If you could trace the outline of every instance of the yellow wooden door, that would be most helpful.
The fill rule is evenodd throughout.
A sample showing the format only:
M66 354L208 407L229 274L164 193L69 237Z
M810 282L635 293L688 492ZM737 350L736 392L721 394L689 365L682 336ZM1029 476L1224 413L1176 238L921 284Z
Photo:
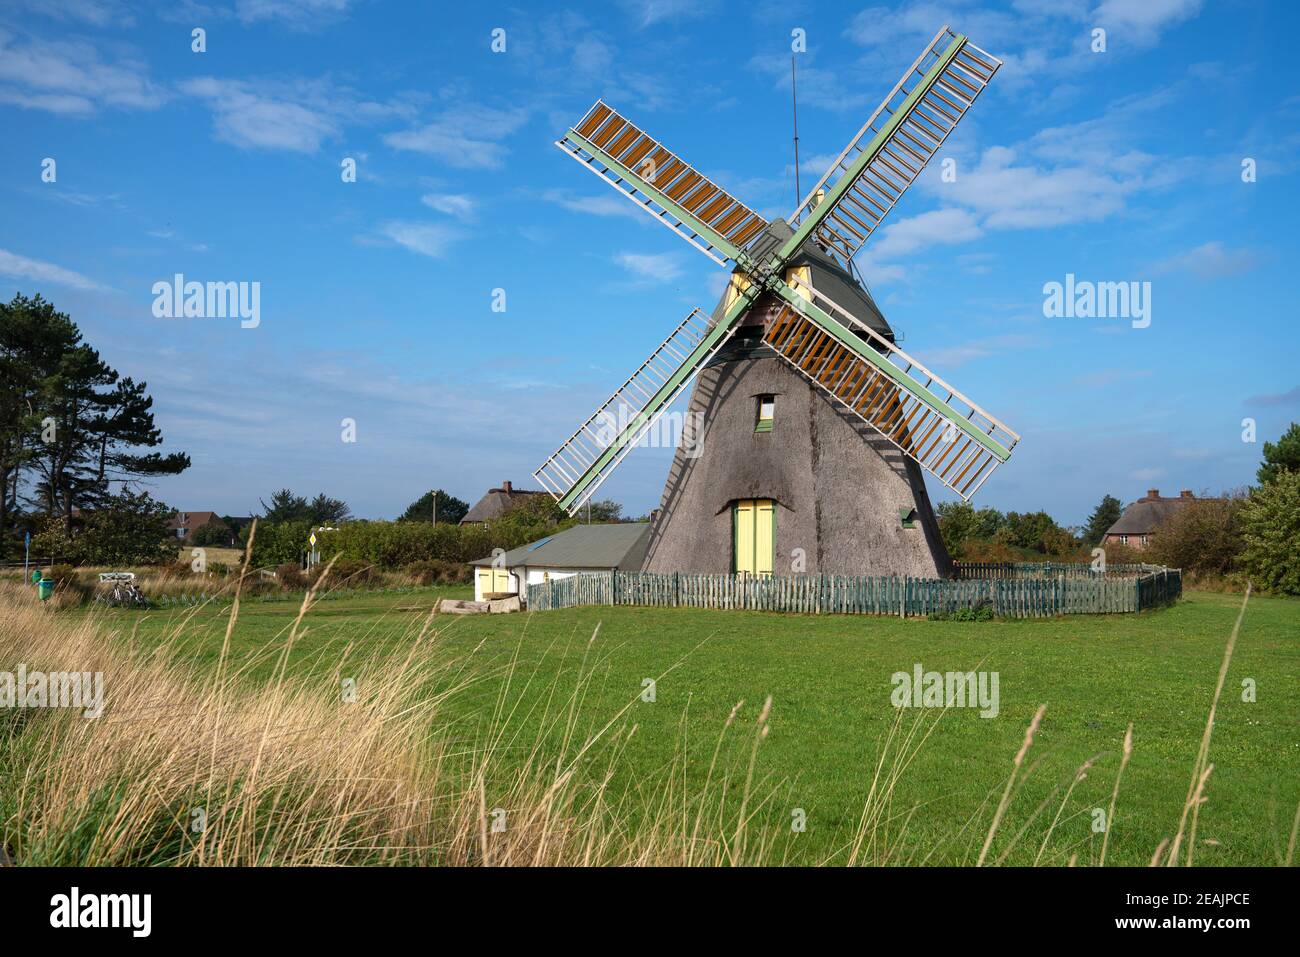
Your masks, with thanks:
M509 591L509 570L487 567L480 567L477 572L481 594L504 593Z
M769 576L773 573L775 522L775 503L771 500L756 500L755 504L755 574L762 576Z
M750 500L738 500L735 506L734 523L734 537L735 571L739 573L754 573L754 502Z
M738 500L735 504L733 514L734 542L734 568L736 572L770 577L774 570L775 516L775 504L773 500L759 499L755 500Z

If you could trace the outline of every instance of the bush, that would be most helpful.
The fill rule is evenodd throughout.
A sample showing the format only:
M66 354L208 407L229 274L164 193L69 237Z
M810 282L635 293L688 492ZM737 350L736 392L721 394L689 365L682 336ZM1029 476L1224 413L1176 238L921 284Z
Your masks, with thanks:
M960 608L950 612L936 612L928 615L926 620L939 621L973 622L990 621L994 618L993 609L986 603L981 603L973 608Z
M1244 500L1239 493L1229 493L1221 498L1200 498L1180 507L1164 522L1157 527L1145 552L1147 561L1202 575L1223 576L1234 570L1242 545L1238 516Z
M401 569L410 576L415 584L420 585L467 583L472 580L472 569L465 563L449 562L438 559L429 559L415 562Z
M68 536L61 517L50 516L32 543L32 553L56 556L76 565L131 566L160 564L175 559L177 552L176 539L167 526L173 509L151 498L147 492L138 494L127 490L107 498L100 506L87 512L72 536Z
M230 529L222 522L214 521L199 527L191 534L190 545L196 547L230 547L232 539Z
M66 596L77 601L86 601L94 595L94 586L89 578L81 576L73 566L66 564L53 565L49 570L48 577L56 581L55 590L55 595Z
M334 588L342 588L359 587L372 583L377 577L376 569L373 564L347 558L341 558L335 562L330 572L327 584ZM322 572L325 566L322 564L317 571L318 575Z
M1273 480L1254 490L1240 508L1239 517L1242 539L1242 548L1239 558L1241 569L1256 587L1292 595L1300 595L1300 472L1278 471Z
M312 524L304 519L277 523L257 523L251 560L253 567L264 568L300 562L307 546ZM241 535L241 545L246 543L251 525L245 527Z
M311 580L296 563L283 563L276 568L276 579L284 590L291 591L304 590L311 584Z

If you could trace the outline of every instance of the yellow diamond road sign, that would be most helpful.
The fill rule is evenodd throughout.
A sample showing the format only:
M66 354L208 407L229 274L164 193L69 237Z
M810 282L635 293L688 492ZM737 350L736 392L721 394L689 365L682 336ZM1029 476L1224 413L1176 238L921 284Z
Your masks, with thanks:
M309 539L310 544L314 547L317 541L315 532L313 531L310 536Z

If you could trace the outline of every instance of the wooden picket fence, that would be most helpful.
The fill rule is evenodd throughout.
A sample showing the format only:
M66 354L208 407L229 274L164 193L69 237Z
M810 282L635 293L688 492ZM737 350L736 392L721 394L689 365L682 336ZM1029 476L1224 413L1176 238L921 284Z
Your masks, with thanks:
M757 577L751 575L623 572L586 573L527 586L527 606L532 610L541 611L586 605L624 605L756 610L816 614L848 614L918 616L987 607L999 618L1041 618L1072 614L1130 613L1174 602L1181 593L1181 571L1160 568L1140 575L1109 574L1086 577L1064 573L1051 576L944 580L911 578L820 575Z
M1087 563L1043 562L1039 563L991 562L954 562L955 578L962 580L985 580L1034 579L1056 577L1094 579L1100 574ZM1105 577L1135 577L1161 571L1163 566L1148 564L1129 564L1118 563L1106 565Z

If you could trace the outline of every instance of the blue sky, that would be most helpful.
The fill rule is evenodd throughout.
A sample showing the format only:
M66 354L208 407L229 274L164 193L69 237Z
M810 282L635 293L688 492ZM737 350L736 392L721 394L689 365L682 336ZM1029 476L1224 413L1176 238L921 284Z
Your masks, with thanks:
M1168 0L861 5L673 0L556 6L285 0L150 4L0 1L0 295L41 293L69 313L118 371L149 383L168 448L189 451L194 466L155 491L176 507L246 514L279 486L344 497L362 517L392 517L431 486L472 500L504 478L532 487L531 472L694 306L712 307L727 274L565 158L551 143L600 96L770 219L795 206L788 77L792 29L807 31L799 82L803 187L816 179L944 22L1006 62L940 155L956 159L956 182L942 182L936 160L857 259L906 349L1022 434L1015 456L984 485L976 504L1049 511L1065 523L1081 522L1105 491L1131 501L1150 487L1218 490L1252 481L1261 446L1300 416L1295 296L1300 77L1288 40L1298 18L1292 3ZM261 282L261 325L244 330L235 319L154 318L152 285L178 272L193 280ZM1043 286L1070 273L1083 280L1151 282L1151 325L1140 330L1124 319L1044 318ZM657 504L670 451L638 449L602 490L638 515ZM1260 445L1241 441L1244 417L1257 420ZM343 158L357 160L357 183L341 181ZM206 53L191 51L192 28L206 29ZM356 443L341 442L342 419L356 420ZM1090 49L1096 27L1106 29L1106 52ZM506 52L490 49L494 28L505 29ZM42 182L43 159L56 160L56 181ZM506 290L506 312L491 311L495 288ZM1242 182L1247 157L1258 178Z

